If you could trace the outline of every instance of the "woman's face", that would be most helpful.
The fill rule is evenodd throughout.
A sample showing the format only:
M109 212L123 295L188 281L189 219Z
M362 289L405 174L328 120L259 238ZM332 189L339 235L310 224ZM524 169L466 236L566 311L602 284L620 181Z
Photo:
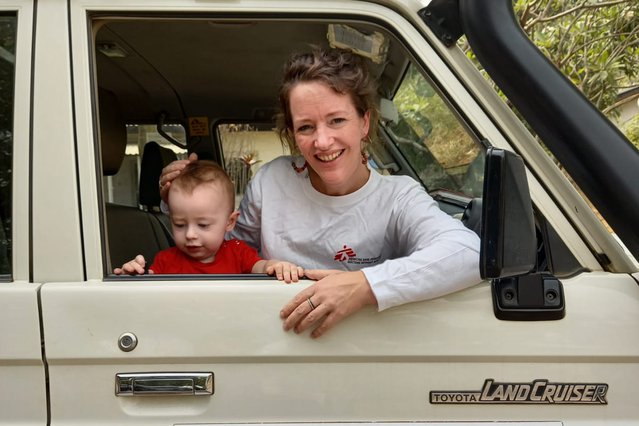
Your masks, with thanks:
M295 141L308 164L311 181L315 189L327 195L343 195L351 193L362 187L368 179L369 171L366 165L362 163L362 140L368 135L370 114L367 112L362 118L358 113L350 96L337 93L324 83L316 82L297 83L290 93L290 107Z

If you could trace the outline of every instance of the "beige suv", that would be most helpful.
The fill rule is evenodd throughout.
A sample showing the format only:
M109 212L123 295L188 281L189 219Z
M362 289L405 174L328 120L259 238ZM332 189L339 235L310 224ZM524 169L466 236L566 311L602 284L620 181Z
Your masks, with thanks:
M338 1L138 0L0 0L0 424L139 424L150 425L225 424L431 424L462 425L498 421L505 425L629 425L638 421L634 383L639 375L639 269L629 253L638 256L639 158L601 116L573 96L567 83L522 44L514 20L506 20L511 1L342 0ZM534 271L513 278L484 265L484 283L448 296L378 312L365 308L319 339L284 332L277 312L307 281L291 287L265 276L171 276L115 277L111 269L140 252L150 257L173 242L159 207L157 178L163 165L192 151L220 162L233 177L239 200L248 181L262 164L286 152L273 132L272 120L282 65L291 52L308 50L311 45L348 48L367 58L380 85L381 143L372 151L370 165L381 173L408 175L421 182L446 211L483 234L483 261L507 252L491 252L493 237L499 245L520 234L507 226L508 216L480 214L475 206L502 200L485 194L489 147L518 154L524 161L528 187L511 194L533 208L536 237ZM625 252L535 140L453 42L464 31L484 65L628 247Z

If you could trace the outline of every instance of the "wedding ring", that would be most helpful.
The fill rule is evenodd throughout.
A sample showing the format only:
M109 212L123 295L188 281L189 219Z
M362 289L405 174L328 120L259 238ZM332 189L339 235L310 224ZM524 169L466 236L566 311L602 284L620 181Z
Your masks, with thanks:
M316 307L311 300L310 296L308 299L307 297L307 301L312 311L313 310L316 308Z

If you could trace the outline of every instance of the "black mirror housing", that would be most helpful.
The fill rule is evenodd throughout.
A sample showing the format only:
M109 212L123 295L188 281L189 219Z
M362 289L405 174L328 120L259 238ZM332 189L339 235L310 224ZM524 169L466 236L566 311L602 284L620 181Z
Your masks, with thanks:
M480 267L480 274L483 279L496 279L525 274L533 270L536 264L536 234L531 200L523 160L517 155L511 152L490 147L486 154L484 177L482 212Z

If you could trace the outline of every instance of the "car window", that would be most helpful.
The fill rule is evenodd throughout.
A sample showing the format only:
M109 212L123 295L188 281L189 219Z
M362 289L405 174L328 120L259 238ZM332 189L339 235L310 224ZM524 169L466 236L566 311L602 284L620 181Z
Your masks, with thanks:
M248 182L261 166L279 156L288 154L288 149L280 141L278 136L271 125L246 124L238 123L227 123L216 126L216 132L222 151L223 164L235 186L236 192L236 207L238 207Z
M12 212L12 178L13 126L14 91L15 56L16 36L16 14L0 14L0 279L10 279L11 270Z
M173 152L176 158L186 158L186 150L172 143L159 133L156 125L140 124L126 124L126 148L124 157L117 173L113 175L107 175L103 181L105 202L144 209L147 204L143 199L145 194L140 194L140 178L144 151L151 153L149 147L153 144L159 145L160 149ZM168 135L182 144L186 143L184 126L178 124L163 125L163 131Z
M445 190L471 197L481 197L483 182L483 148L468 132L447 104L416 66L410 64L392 101L398 113L397 119L388 123L386 129L391 139L413 169L418 177L429 191Z
M121 260L134 257L123 240L148 241L141 231L149 220L136 212L115 207L125 206L143 211L155 210L142 201L144 150L157 144L156 149L183 159L187 152L196 152L200 158L211 159L224 166L235 185L237 206L241 202L247 183L263 164L287 152L274 130L278 91L283 65L293 52L308 52L311 46L347 48L364 57L379 86L380 105L383 121L380 128L380 142L369 146L369 166L384 174L407 174L419 180L449 214L460 218L471 197L481 196L482 150L477 137L471 134L435 82L425 77L427 71L417 63L403 41L385 28L371 22L351 20L347 22L335 16L316 20L288 18L270 19L228 17L222 14L133 18L124 14L95 17L95 73L100 103L112 99L99 108L103 167L103 199L105 203L106 245L113 266L119 266ZM158 134L155 126L137 123L155 123L160 116L168 123L184 123L174 145ZM126 152L123 160L116 154L123 151L123 145L103 131L119 120L128 124L126 131ZM149 233L165 242L154 221ZM389 105L396 113L396 120L385 116ZM120 229L135 229L140 235L121 234ZM147 185L157 193L157 177ZM113 121L105 120L108 113L122 116ZM140 225L130 225L136 219Z

